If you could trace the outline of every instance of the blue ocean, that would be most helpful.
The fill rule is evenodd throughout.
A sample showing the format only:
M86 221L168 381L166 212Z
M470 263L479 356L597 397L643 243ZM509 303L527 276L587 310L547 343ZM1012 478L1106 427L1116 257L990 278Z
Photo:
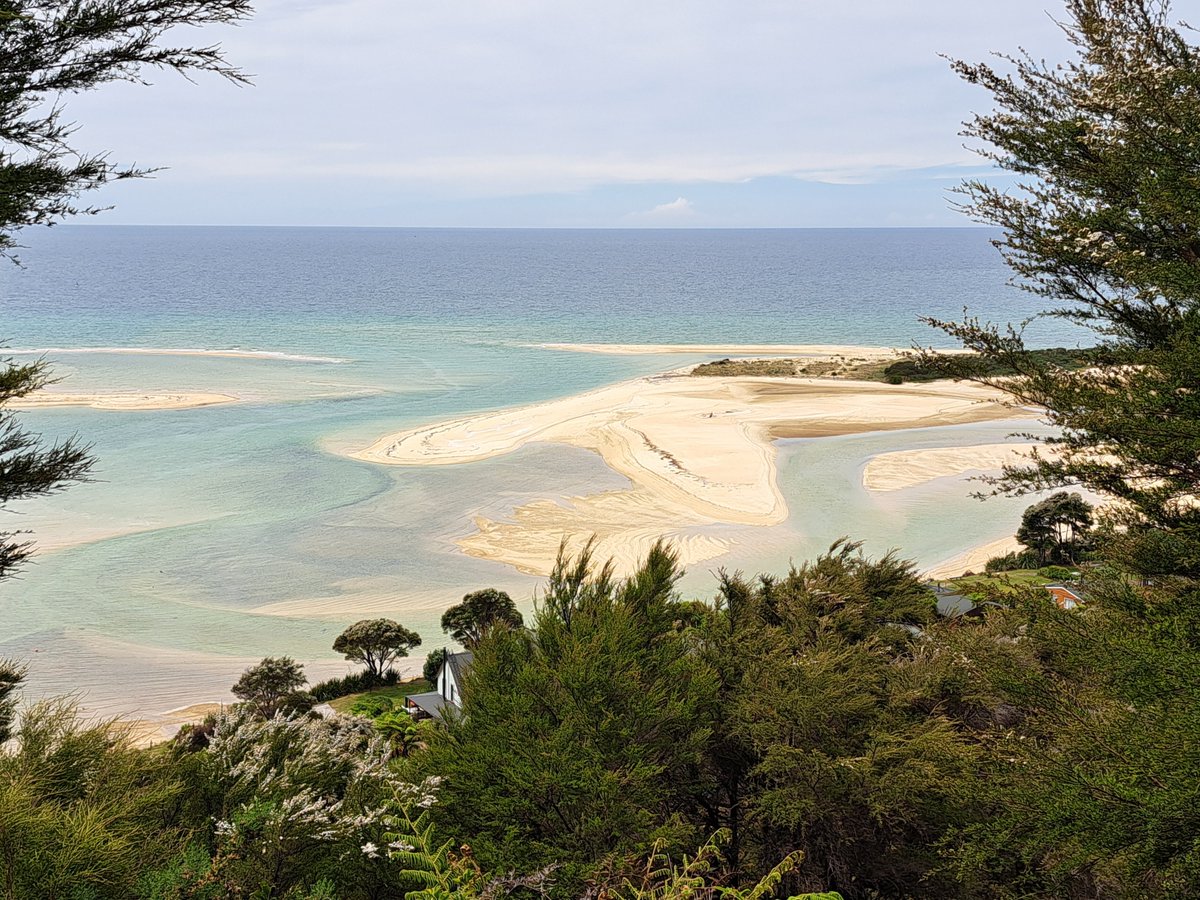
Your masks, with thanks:
M38 351L51 361L62 391L199 391L236 393L243 402L195 409L128 411L64 408L22 412L22 423L52 439L75 434L91 444L98 461L94 481L5 510L4 529L29 529L43 549L18 577L0 584L0 654L30 660L32 695L77 691L89 710L149 715L194 701L224 698L241 668L263 656L287 654L305 662L314 677L347 668L329 646L345 624L368 615L390 615L423 634L426 649L443 646L440 612L470 589L499 586L531 606L539 580L502 564L465 555L454 542L473 531L476 515L501 520L524 502L594 493L627 483L588 450L536 444L505 457L469 465L425 468L381 467L341 455L389 432L467 413L549 400L712 357L703 354L622 356L547 349L545 343L950 345L919 317L958 318L967 313L1002 323L1023 321L1037 309L1036 299L1008 284L1008 272L984 229L774 230L500 230L130 227L88 225L27 232L21 265L0 268L0 335L14 352ZM776 569L812 556L846 533L875 555L894 548L925 566L1013 532L1021 500L974 501L963 482L939 483L881 498L861 490L862 466L880 451L999 442L1016 427L993 423L780 442L780 484L792 515L782 527L733 529L729 554L687 574L680 588L691 596L711 596L715 568ZM1080 338L1059 322L1036 322L1029 328L1035 345L1076 344ZM241 356L141 352L137 350L248 350Z

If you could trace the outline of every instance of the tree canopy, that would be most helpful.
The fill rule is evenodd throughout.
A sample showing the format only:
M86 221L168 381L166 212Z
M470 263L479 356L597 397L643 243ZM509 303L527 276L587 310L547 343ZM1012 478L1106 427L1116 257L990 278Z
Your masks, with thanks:
M1087 542L1087 533L1093 524L1092 505L1083 499L1080 494L1060 491L1025 509L1016 536L1019 542L1038 555L1039 564L1050 562L1062 562L1075 563L1078 549Z
M523 619L511 597L505 592L491 588L471 592L463 597L462 602L446 610L441 619L441 627L456 641L468 647L474 647L488 630L499 624L515 628L522 627Z
M252 704L260 715L269 718L281 709L287 699L298 691L307 682L302 666L291 657L265 657L261 662L245 670L232 689L232 693L240 699Z
M996 109L973 118L964 133L980 142L980 155L1021 178L1019 191L973 179L961 188L964 211L979 221L1004 230L996 242L1021 287L1051 304L1040 315L1065 319L1093 332L1100 345L1087 352L1090 364L1072 369L1046 361L1026 347L1020 328L1004 329L972 319L957 323L932 321L979 354L937 360L942 371L992 384L1023 404L1043 409L1056 434L1044 440L1055 452L1038 455L1032 465L1009 467L997 486L1016 493L1079 484L1119 501L1106 517L1136 532L1166 530L1176 534L1200 535L1200 505L1190 502L1200 477L1200 241L1200 191L1195 174L1200 168L1200 53L1171 22L1168 4L1151 0L1069 0L1064 28L1077 54L1061 66L1023 56L1000 56L1000 66L954 62L957 73L990 93ZM1183 574L1200 575L1200 553L1169 557ZM986 374L999 363L1017 377Z
M1056 431L1030 465L1009 467L995 483L996 490L1017 493L1080 485L1106 497L1096 553L1101 563L1090 577L1084 612L1058 611L1037 591L1008 612L994 611L969 650L958 650L978 689L1002 697L1021 725L992 730L977 793L994 814L962 829L951 853L964 879L983 878L1005 885L1001 896L1194 896L1200 891L1199 834L1189 786L1200 770L1197 676L1200 663L1200 387L1200 50L1172 20L1169 4L1152 0L1068 0L1065 28L1076 54L1063 64L1003 55L997 65L953 63L961 77L988 90L996 107L968 122L967 135L980 141L982 156L1021 178L1018 191L976 180L963 185L964 207L975 219L1004 230L996 242L1020 285L1047 305L1042 314L1079 324L1100 339L1086 366L1068 370L1032 356L1019 329L968 321L938 324L979 355L922 360L952 374L992 384L1021 404L1041 408ZM1019 375L997 379L983 369L997 361Z
M0 256L11 256L16 246L16 231L27 226L53 224L66 216L99 212L98 208L79 203L81 195L112 181L147 175L149 170L114 163L103 153L89 153L73 146L74 125L64 118L66 96L116 81L147 84L146 69L171 69L186 76L205 71L236 82L246 82L245 73L227 62L219 46L187 47L172 42L177 27L235 23L250 16L251 0L5 0L0 6L0 155Z
M381 677L395 660L408 655L409 651L421 644L421 637L396 621L385 618L361 620L349 626L335 639L332 649L345 655L348 660L364 664L372 676Z

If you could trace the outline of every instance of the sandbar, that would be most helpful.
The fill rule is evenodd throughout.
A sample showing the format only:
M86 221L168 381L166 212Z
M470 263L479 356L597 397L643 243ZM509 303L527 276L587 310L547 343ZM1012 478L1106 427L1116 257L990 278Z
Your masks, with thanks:
M533 442L561 443L596 451L612 469L630 479L631 488L583 497L538 500L518 508L508 522L476 518L476 532L458 542L471 555L501 561L534 575L547 574L562 540L580 541L595 534L599 558L611 558L626 572L657 538L669 539L686 565L720 556L728 548L719 526L771 526L785 522L789 511L777 485L775 438L821 437L890 429L913 428L1007 419L1033 414L1008 405L999 391L967 383L941 382L902 385L812 378L730 377L695 378L678 372L635 379L562 399L465 417L389 434L350 456L370 462L405 466L454 465L498 457Z
M1036 445L1028 443L996 443L970 446L908 450L883 453L871 458L863 469L863 487L872 492L893 492L921 485L937 479L970 473L996 471L1007 465L1014 465L1028 459L1028 452Z
M77 393L66 393L50 391L39 391L29 396L11 401L9 407L16 409L37 409L71 407L81 407L111 411L139 411L188 409L237 402L240 398L229 394L205 392L146 392L140 391Z
M809 344L625 344L590 343L539 343L530 346L540 349L585 353L617 355L693 354L713 354L776 356L827 357L854 356L876 359L897 356L900 351L895 349L841 345Z
M169 356L191 356L333 364L349 362L344 358L289 353L280 351L228 349L186 348L106 347L49 347L45 348L0 349L0 356L37 355L37 356L75 354L138 355Z

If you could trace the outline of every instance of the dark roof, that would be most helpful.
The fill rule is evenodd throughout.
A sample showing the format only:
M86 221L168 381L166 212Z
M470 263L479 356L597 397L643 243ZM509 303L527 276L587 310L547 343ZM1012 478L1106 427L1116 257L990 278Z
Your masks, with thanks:
M406 703L411 703L423 712L435 718L440 718L442 709L448 701L436 691L408 695L405 699Z
M937 613L944 617L950 617L967 614L976 606L975 602L962 594L945 592L938 594L936 598Z
M473 660L473 653L470 651L462 651L460 652L447 654L445 665L449 666L450 670L454 677L455 681L461 689L464 674Z

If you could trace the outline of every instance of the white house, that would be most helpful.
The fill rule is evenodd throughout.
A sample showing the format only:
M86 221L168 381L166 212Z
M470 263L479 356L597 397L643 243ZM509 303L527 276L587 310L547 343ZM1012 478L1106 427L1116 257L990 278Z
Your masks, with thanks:
M415 719L428 718L441 718L443 709L449 704L457 709L461 707L462 692L461 687L463 675L470 665L473 655L469 650L456 653L448 653L440 668L436 679L434 691L418 694L410 695L405 698L405 708Z

